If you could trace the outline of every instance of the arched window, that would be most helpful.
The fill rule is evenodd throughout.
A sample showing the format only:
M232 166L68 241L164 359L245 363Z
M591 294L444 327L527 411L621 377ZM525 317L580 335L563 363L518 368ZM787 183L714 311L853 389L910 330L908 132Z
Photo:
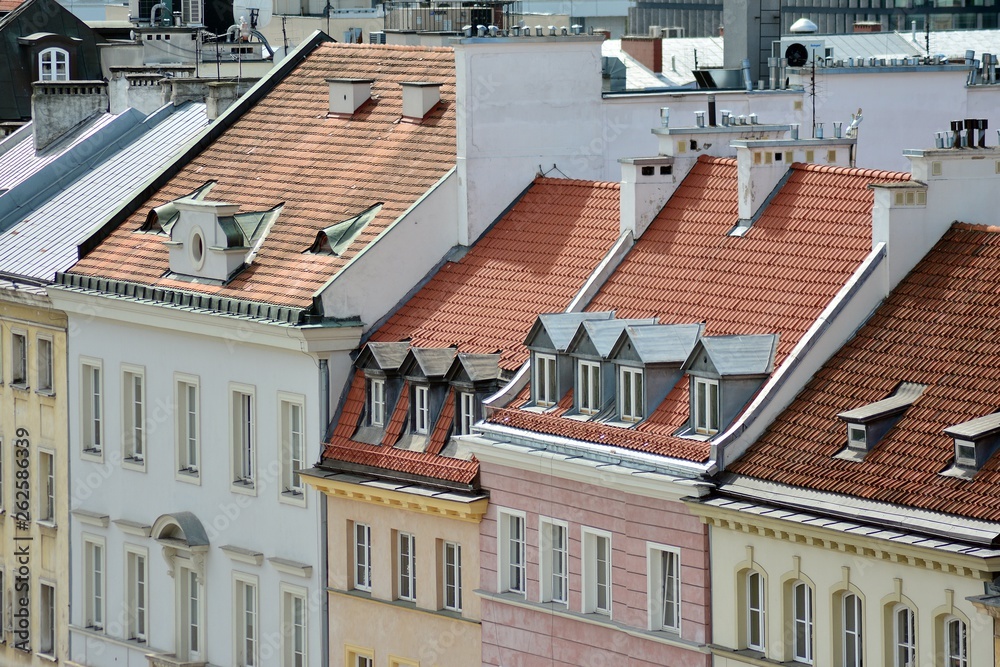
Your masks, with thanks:
M810 586L801 580L794 584L792 594L793 636L793 659L798 662L813 664L813 594Z
M747 595L746 600L746 613L747 631L746 640L747 648L763 652L765 648L765 581L761 572L751 571L746 576Z
M916 663L916 638L915 615L912 609L904 605L897 605L893 611L893 652L894 658L893 667L913 667Z
M945 620L944 632L945 646L945 667L968 667L967 632L966 624L958 618L950 617Z
M843 663L844 667L862 667L863 663L862 614L862 603L860 598L853 594L845 594L843 598L842 611L843 615L842 620Z
M44 81L67 81L70 79L69 68L69 54L66 50L59 48L54 47L43 50L39 55L39 80Z

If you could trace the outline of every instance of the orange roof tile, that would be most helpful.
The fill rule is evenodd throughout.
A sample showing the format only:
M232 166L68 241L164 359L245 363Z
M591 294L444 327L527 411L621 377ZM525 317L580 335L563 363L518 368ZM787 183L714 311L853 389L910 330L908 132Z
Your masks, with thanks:
M4 14L12 12L22 5L22 4L28 0L0 0L0 14Z
M308 307L319 288L456 164L454 53L451 49L323 43L213 143L206 148L71 270L76 273L296 307ZM151 208L188 194L210 180L218 181L208 199L238 204L243 211L268 210L283 202L285 206L251 266L223 287L165 279L169 254L162 236L135 233ZM378 201L386 204L341 257L305 253L318 231L357 214ZM326 78L373 78L372 97L350 118L328 117L329 89ZM420 123L400 123L402 81L441 81L441 103Z
M770 428L730 469L735 473L780 483L985 520L1000 521L1000 456L995 454L971 480L939 475L953 463L954 442L942 429L997 411L1000 392L1000 339L996 331L1000 313L1000 230L957 223L901 283L852 340L829 361ZM922 395L860 463L831 457L846 446L846 427L836 414L886 397L903 381L928 385Z
M409 412L409 384L404 382L391 417L389 423L386 424L384 436L381 442L382 445L391 446L396 444L404 430L408 420Z
M456 394L454 389L450 389L448 393L427 447L426 451L431 454L439 455L446 444L454 422Z
M457 345L460 352L487 353L501 349L501 368L514 371L528 358L522 342L538 313L563 311L618 237L619 188L618 184L545 178L538 178L519 201L457 262L446 264L420 291L371 336L374 341L412 340L412 345L429 347Z
M362 465L373 468L470 485L478 476L479 464L475 459L470 460L458 459L425 452L418 452L383 446L374 446L346 439L335 438L325 446L324 458Z

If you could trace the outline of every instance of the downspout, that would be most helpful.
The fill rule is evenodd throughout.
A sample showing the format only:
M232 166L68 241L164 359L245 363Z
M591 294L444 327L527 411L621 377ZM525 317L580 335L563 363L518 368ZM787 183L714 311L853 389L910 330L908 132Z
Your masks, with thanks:
M321 665L329 667L329 645L330 641L329 630L329 595L326 590L326 582L328 578L328 532L327 499L325 494L320 491L320 503L321 569L320 581L321 601L321 620L322 624L321 641ZM330 377L328 359L322 357L319 361L319 411L321 442L325 442L326 436L330 421Z

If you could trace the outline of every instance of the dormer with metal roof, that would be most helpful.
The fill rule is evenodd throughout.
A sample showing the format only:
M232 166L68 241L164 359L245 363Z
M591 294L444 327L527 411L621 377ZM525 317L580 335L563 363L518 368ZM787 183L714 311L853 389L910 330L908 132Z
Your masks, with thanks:
M975 475L1000 446L1000 411L945 428L943 432L954 439L954 469L949 473L964 476Z
M399 368L399 372L409 387L409 411L402 437L394 446L404 449L415 449L423 451L434 427L437 423L449 393L449 387L446 381L446 376L452 366L457 351L454 347L438 348L411 347Z
M840 453L838 457L853 460L862 460L865 454L871 451L888 431L895 425L905 412L921 395L927 386L922 384L903 382L898 386L892 396L836 415L847 424L847 449Z
M370 342L363 348L354 364L356 368L363 372L365 380L365 394L364 405L354 438L359 441L377 445L383 436L393 408L400 396L403 384L400 367L407 355L410 347L408 342Z
M546 408L553 407L573 384L573 364L566 351L581 323L588 320L610 320L615 316L613 311L600 312L572 313L565 312L541 314L537 318L523 344L530 350L532 374L531 389L531 403L537 407Z
M458 353L455 357L446 375L446 379L453 390L455 405L455 419L453 433L457 435L470 434L472 425L482 418L482 404L485 399L497 391L505 379L500 367L501 354L480 354Z

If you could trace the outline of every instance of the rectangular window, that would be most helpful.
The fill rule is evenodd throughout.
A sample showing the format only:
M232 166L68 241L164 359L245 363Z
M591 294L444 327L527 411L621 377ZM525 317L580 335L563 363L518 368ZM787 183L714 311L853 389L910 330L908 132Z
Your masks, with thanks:
M130 370L123 371L123 388L122 392L123 400L122 412L123 418L123 440L125 460L140 464L144 461L145 451L144 406L145 402L144 375L140 370Z
M583 613L595 613L607 615L611 615L612 591L612 566L611 537L610 533L600 532L584 528L583 533Z
M427 434L429 430L429 391L427 386L415 385L413 388L413 429L416 434Z
M564 604L568 603L568 529L566 524L542 518L539 523L540 533L540 556L541 602L555 602Z
M415 584L416 571L415 566L415 535L398 531L397 544L397 597L402 600L416 601Z
M354 540L354 589L371 592L371 560L372 550L370 525L355 522L353 526Z
M445 541L443 545L443 609L458 612L462 612L462 571L461 548L460 544Z
M3 442L4 441L0 440L0 512L3 508L4 496L3 492L4 484L3 486L4 472L4 451ZM0 628L5 627L0 623Z
M534 384L535 404L539 406L546 407L554 405L558 399L557 392L556 360L555 356L543 354L535 354Z
M176 443L178 470L189 475L197 476L199 472L199 386L195 378L176 381L177 420L176 427Z
M237 575L234 584L234 593L235 597L233 610L234 616L233 625L235 633L234 639L236 651L236 662L239 667L258 667L258 609L257 586L255 581Z
M700 378L693 378L694 384L694 417L695 431L700 434L712 435L717 433L720 427L719 386L717 381Z
M307 667L307 618L306 593L305 589L293 588L282 584L282 607L281 611L282 645L282 658L281 667Z
M866 428L861 425L852 425L848 425L848 443L851 448L856 449L865 450L867 449L866 442Z
M806 583L800 581L793 585L793 657L795 661L813 664L813 613L812 590Z
M526 542L525 527L525 517L523 513L516 513L500 510L498 514L500 569L499 592L510 592L522 594L526 593L525 570L525 546Z
M758 572L750 572L747 576L747 647L761 652L765 652L765 583L763 575Z
M85 540L83 545L84 549L84 583L85 623L86 627L102 631L104 627L105 607L104 602L105 573L104 544Z
M675 548L658 545L649 545L647 552L648 566L650 629L680 632L681 609L680 604L680 552Z
M148 580L147 557L146 552L134 547L126 546L126 594L127 634L129 639L141 642L146 642L148 624L147 619L148 602L147 593Z
M894 614L895 621L894 626L894 642L895 646L893 667L915 667L916 663L915 615L912 610L905 606L901 605L896 607Z
M945 646L946 667L968 667L969 664L967 646L967 629L964 622L956 618L952 618L945 622Z
M368 379L368 405L369 425L380 427L384 426L385 422L386 397L385 394L385 382L381 379Z
M103 441L103 387L101 367L95 364L83 363L81 371L81 386L82 441L84 453L101 454Z
M644 409L645 401L643 394L642 369L621 367L618 377L618 411L623 422L634 422L641 421L646 414Z
M55 612L56 604L55 587L41 582L40 587L40 626L39 653L49 656L55 656Z
M862 623L862 609L860 597L853 594L843 595L843 614L842 618L843 630L842 646L844 667L862 667L863 654Z
M202 627L201 623L202 615L202 583L194 570L182 567L179 571L181 620L182 644L181 657L193 662L198 660L202 653Z
M475 394L464 392L458 394L459 399L457 429L457 435L465 435L471 433L472 427L477 420Z
M28 346L26 334L20 333L12 333L12 384L23 387L27 385L27 362Z
M37 377L36 386L38 391L43 392L51 392L53 388L53 344L51 339L39 337L37 340Z
M304 488L300 473L304 466L305 460L303 426L304 422L303 413L303 405L301 401L281 400L280 406L282 461L282 488L284 493L296 496L303 496Z
M345 665L348 667L374 667L374 652L369 649L365 649L349 646L346 649L346 656Z
M249 391L232 390L231 397L232 425L232 437L233 483L240 486L252 488L254 484L255 432L254 394Z
M601 382L601 363L581 360L578 363L578 374L576 391L578 392L578 409L580 413L590 415L596 414L600 409L602 401Z
M52 523L54 521L55 505L54 462L54 457L52 453L41 451L39 453L39 482L42 486L41 492L39 498L39 520Z

